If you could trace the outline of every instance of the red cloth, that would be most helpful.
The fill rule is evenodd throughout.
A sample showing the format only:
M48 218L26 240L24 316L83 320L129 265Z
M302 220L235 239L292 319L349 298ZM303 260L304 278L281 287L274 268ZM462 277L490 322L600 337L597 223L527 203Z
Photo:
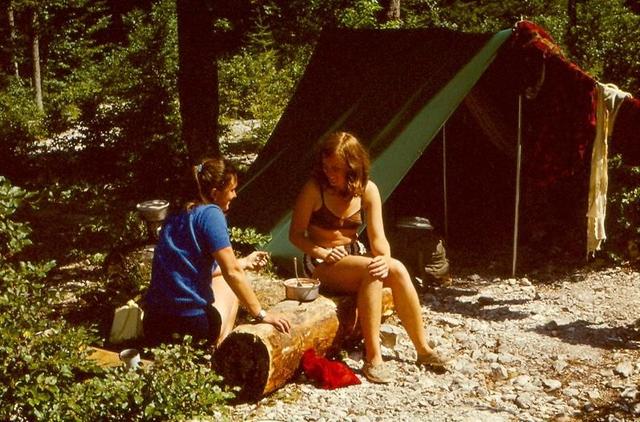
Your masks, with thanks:
M521 63L538 63L532 68L539 70L534 78L539 84L535 97L525 102L524 122L527 133L524 138L525 170L534 186L539 188L548 187L572 177L584 178L588 173L590 161L590 154L595 136L595 82L593 78L563 56L561 51L550 36L540 27L530 22L523 21L518 23L512 47L517 51L521 58Z
M302 367L307 377L319 383L320 387L324 389L333 389L346 386L360 384L361 382L352 370L348 366L341 362L337 361L332 361L320 356L316 355L315 350L310 349L304 352L302 359Z

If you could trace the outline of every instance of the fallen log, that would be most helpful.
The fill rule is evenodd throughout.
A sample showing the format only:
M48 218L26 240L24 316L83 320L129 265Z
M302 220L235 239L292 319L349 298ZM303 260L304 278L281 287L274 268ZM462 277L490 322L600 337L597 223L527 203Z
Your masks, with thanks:
M214 366L218 374L222 375L227 383L240 388L239 396L248 399L255 399L272 392L284 385L298 370L303 353L312 347L318 355L330 355L337 352L347 343L361 338L357 317L355 296L344 296L326 297L322 295L312 302L301 302L290 300L284 300L272 307L270 311L282 313L288 318L291 324L291 335L281 333L269 324L244 324L236 327L214 353ZM384 288L382 301L383 319L393 314L393 301L390 288Z

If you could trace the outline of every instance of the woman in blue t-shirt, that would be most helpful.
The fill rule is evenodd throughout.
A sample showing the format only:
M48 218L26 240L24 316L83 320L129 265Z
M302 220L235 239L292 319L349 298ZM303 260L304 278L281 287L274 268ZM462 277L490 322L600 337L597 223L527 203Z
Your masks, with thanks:
M225 214L228 210L230 202L236 197L237 177L236 169L223 159L208 159L193 168L199 198L187 204L181 212L169 216L163 226L154 253L151 283L147 294L144 321L145 336L152 345L173 341L189 334L195 339L219 344L233 328L239 303L243 304L256 321L271 324L280 331L288 333L290 329L289 321L281 315L266 312L261 306L244 273L244 269L257 269L266 263L266 252L255 252L244 258L237 259L230 242Z

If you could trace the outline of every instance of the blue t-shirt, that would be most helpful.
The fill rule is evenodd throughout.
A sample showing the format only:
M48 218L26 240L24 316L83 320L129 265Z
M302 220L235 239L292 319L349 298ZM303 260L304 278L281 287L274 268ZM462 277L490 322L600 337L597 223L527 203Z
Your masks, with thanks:
M168 216L160 233L159 240L154 251L151 282L146 298L147 308L152 312L181 316L194 316L203 315L206 309L214 300L211 287L212 273L217 266L212 253L231 245L225 215L218 205L200 205L192 209Z

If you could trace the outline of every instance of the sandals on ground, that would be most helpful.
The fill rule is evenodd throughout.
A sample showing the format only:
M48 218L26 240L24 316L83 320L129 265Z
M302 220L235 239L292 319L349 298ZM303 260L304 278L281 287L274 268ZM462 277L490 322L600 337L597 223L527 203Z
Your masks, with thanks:
M394 378L389 368L385 363L379 364L374 366L369 363L365 363L362 368L362 372L369 381L373 383L386 384L392 382Z
M448 369L449 361L445 359L436 353L432 352L424 354L421 355L419 354L416 361L416 365L428 367L436 370L445 371Z

